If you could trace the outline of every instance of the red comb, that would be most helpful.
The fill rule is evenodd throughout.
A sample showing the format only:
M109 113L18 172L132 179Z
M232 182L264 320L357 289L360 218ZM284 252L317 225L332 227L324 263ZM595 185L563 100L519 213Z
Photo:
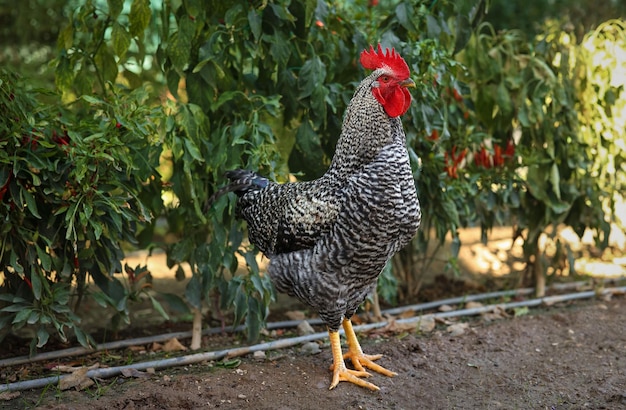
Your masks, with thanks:
M408 78L410 74L409 67L403 58L395 52L395 49L385 49L384 54L380 45L379 43L376 51L371 44L369 51L365 50L361 53L360 60L361 63L364 68L374 70L384 67L389 67L395 74L398 78Z

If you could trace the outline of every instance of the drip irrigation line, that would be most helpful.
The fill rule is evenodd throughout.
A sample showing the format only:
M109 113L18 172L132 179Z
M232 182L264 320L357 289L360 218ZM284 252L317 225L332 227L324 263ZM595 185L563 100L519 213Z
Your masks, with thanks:
M159 369L194 364L241 356L258 351L266 351L292 347L299 344L327 338L327 332L320 332L314 334L268 342L251 346L228 349L210 352L198 353L179 357L146 362L136 363L129 365L89 370L85 377L105 379L119 375L125 370L130 369L138 370ZM552 305L556 303L600 296L626 293L626 286L621 287L607 288L601 291L587 291L546 297L521 301L490 305L466 309L422 315L410 318L395 321L402 324L418 323L426 317L441 318L448 318L474 315L491 312L497 309L511 309L521 307L531 307L541 305ZM0 393L7 391L15 391L38 388L55 383L72 375L58 375L34 380L23 381L0 385ZM355 331L363 332L387 326L390 322L379 322L369 324L354 326Z
M76 347L36 354L32 356L27 355L4 359L0 360L0 368L34 362L91 354L99 351L120 349L132 346L147 345L153 343L161 343L175 338L179 340L192 338L192 331L183 331L163 334L97 344L94 348ZM525 296L534 293L534 288L522 288L511 290L499 291L451 298L383 310L382 315L397 315L407 312L421 312L445 305L453 305L462 303L506 297ZM585 287L590 285L590 281L580 281L558 284L552 284L548 289L554 291L563 291ZM290 320L286 321L271 322L266 324L266 330L283 329L297 327L303 320ZM225 327L223 331L219 328L211 328L203 330L202 335L208 335L226 332L232 333L245 331L245 325ZM323 325L323 321L317 318L306 319L311 326ZM604 283L615 283L616 279L605 279Z

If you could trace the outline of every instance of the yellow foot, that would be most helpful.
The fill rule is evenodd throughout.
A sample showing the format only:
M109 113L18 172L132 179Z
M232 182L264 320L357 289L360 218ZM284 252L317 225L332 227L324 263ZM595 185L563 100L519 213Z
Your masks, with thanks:
M367 377L371 376L368 372L364 371L352 370L346 368L345 364L341 361L338 366L334 366L333 373L333 378L329 389L332 389L337 386L339 382L343 381L350 382L359 386L367 388L373 391L379 390L379 388L375 385L360 378Z
M346 359L350 359L354 367L358 371L363 371L367 368L376 372L384 375L390 377L397 375L398 374L385 368L373 362L379 359L383 356L381 355L367 355L360 352L351 350L343 355L344 360Z
M383 356L381 354L375 355L365 355L362 350L352 326L350 319L344 319L343 325L348 345L349 351L343 355L343 359L350 359L354 367L358 371L364 371L364 367L389 377L397 375L397 373L391 371L373 362L379 359Z
M378 386L361 379L363 377L368 377L371 375L362 369L360 370L351 370L346 368L342 355L339 333L338 332L329 330L329 333L333 358L333 364L331 368L333 375L332 381L329 389L335 388L339 382L344 381L350 382L359 386L375 391L379 390Z

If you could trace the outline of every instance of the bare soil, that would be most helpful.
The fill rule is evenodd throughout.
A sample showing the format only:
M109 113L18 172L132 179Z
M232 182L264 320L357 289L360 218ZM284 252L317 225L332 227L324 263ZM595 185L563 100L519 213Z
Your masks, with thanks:
M336 389L329 391L331 354L326 340L319 354L307 355L297 348L268 353L268 358L260 360L245 356L237 368L221 368L214 363L159 370L149 378L105 380L83 391L59 391L54 389L27 391L12 400L0 401L0 408L91 409L196 409L204 408L299 409L337 408L358 409L626 409L626 299L620 295L611 300L578 302L532 310L526 315L493 321L477 318L469 320L469 328L462 334L452 337L442 324L428 334L407 333L361 334L360 338L366 353L384 353L380 364L399 373L391 379L375 373L370 379L382 389L377 393L346 383L340 383Z

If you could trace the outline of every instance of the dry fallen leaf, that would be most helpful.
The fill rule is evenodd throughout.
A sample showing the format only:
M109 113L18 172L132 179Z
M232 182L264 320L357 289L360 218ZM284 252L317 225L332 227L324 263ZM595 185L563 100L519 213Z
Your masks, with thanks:
M442 317L435 317L436 324L437 323L439 323L445 325L450 325L455 323L454 320L455 319L450 320Z
M435 318L431 315L424 315L426 316L422 316L418 322L417 328L420 332L427 333L428 333L434 330L436 325Z
M465 309L470 309L479 308L484 306L482 303L473 301L470 301L465 304Z
M59 389L63 391L73 388L76 388L76 390L82 390L94 384L94 381L87 377L87 372L90 370L86 367L84 367L76 370L69 375L62 378L59 382Z
M441 312L447 312L455 310L456 309L451 306L446 304L442 305L437 309Z
M469 328L469 324L467 323L457 323L447 327L447 332L453 337L459 336L465 333L465 331Z
M414 317L416 315L415 311L411 310L409 310L404 312L403 312L398 315L398 318L402 319Z
M395 320L391 320L388 325L382 328L383 332L384 331L395 333L410 332L414 331L417 327L417 324L415 322L411 323L400 323Z
M12 400L20 396L22 394L18 391L7 391L0 393L0 401L7 401Z
M162 350L166 352L181 351L186 351L188 347L186 347L179 342L176 338L173 338L169 340L163 345Z
M506 312L506 310L501 306L495 306L493 310L490 312L486 312L482 314L481 315L484 320L490 321L508 318L509 316Z
M136 369L132 368L125 368L127 369L122 369L121 372L122 376L126 377L127 378L146 378L150 377L150 374L146 372L140 371Z
M96 369L100 367L100 363L96 363L88 367L80 366L79 366L57 365L52 367L50 370L63 372L68 373L73 373L81 369L86 368L87 370L91 370Z

